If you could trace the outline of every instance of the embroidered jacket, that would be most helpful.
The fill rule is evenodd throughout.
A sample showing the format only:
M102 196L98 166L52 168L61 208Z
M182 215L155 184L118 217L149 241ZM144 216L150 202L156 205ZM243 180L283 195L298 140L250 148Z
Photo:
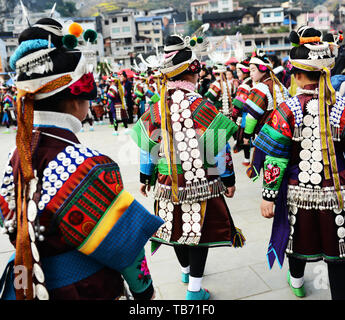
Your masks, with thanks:
M50 112L35 112L35 127L40 133L40 140L33 164L39 181L37 195L38 225L45 228L42 234L45 238L43 242L36 242L46 280L47 288L52 298L77 299L85 298L96 299L115 299L121 292L121 274L127 282L133 294L137 299L152 289L152 282L145 268L140 266L146 263L143 246L163 222L160 218L152 215L125 190L118 165L108 157L81 144L72 132L78 124L78 120L72 116ZM0 196L0 225L8 229L11 242L15 245L15 212L16 208L15 197L16 188L14 181L18 171L19 161L16 150L9 158L2 184ZM108 282L110 287L103 287L97 282L104 284ZM5 299L14 298L9 291ZM74 294L80 290L80 296ZM9 230L9 224L13 229Z
M203 146L204 153L203 157L204 161L203 166L205 168L217 167L215 175L219 175L226 186L231 186L235 184L235 176L233 168L230 146L227 142L230 138L238 129L236 124L222 114L209 101L202 99L197 93L185 91L187 93L191 114L193 120L192 127L196 132L196 137L199 145ZM132 137L140 148L141 159L140 172L140 182L155 184L155 176L158 172L165 175L170 175L164 153L162 151L160 104L158 103L151 106L138 121L133 128ZM184 173L181 164L177 164L177 169L179 174Z
M232 102L233 106L232 118L235 120L242 115L244 104L245 104L250 92L252 85L252 81L250 77L247 77L241 84L238 88L236 93L236 97L234 98Z
M324 166L322 158L318 110L318 99L310 95L302 94L294 97L281 104L271 115L261 130L254 142L254 146L266 154L264 169L263 198L270 201L276 200L284 175L286 172L289 185L288 194L288 204L293 204L302 208L307 207L318 209L323 207L332 208L337 202L332 181L326 179L323 170ZM344 186L345 162L344 155L345 99L337 94L336 104L330 108L329 113L330 124L341 185Z
M208 90L205 95L206 100L207 99L216 106L218 110L221 110L224 106L224 104L228 103L228 105L231 101L231 100L236 93L237 88L234 81L230 82L230 81L225 80L221 82L220 80L217 80L212 83L211 84Z
M248 113L246 117L246 125L244 133L247 138L250 138L253 134L258 133L266 121L270 114L274 108L274 103L273 99L275 90L276 94L276 104L277 106L288 98L289 96L287 89L283 86L284 95L283 96L278 86L279 85L275 85L271 78L267 77L260 82L253 85L248 97L245 102L244 111Z

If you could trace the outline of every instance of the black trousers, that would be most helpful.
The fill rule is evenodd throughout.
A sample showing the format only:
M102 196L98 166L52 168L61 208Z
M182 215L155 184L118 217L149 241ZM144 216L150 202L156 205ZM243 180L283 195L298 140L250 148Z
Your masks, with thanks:
M190 266L190 276L199 278L203 276L207 258L208 252L208 247L195 247L183 245L175 245L174 248L177 258L179 262L182 267L186 267Z
M332 263L327 263L328 267L328 274L332 299L333 300L345 300L345 262L334 262ZM291 276L295 278L299 278L303 277L305 269L306 264L306 260L296 259L298 258L289 257L289 267Z
M245 159L249 159L250 157L250 145L243 145L243 148Z

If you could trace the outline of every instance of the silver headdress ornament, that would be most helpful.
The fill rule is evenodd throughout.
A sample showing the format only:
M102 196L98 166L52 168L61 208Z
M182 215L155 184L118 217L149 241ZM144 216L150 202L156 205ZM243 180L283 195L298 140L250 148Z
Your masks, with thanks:
M142 54L139 54L138 57L144 65L148 68L154 69L158 69L161 65L164 59L164 55L163 54L158 52L158 48L156 45L156 55L152 55L148 56L145 60Z
M208 54L209 45L209 41L206 36L206 33L210 26L208 23L204 24L197 29L192 35L193 36L188 36L184 37L183 35L176 32L176 23L174 19L174 36L180 37L182 41L181 44L173 45L164 47L164 51L169 51L182 50L188 48L193 51L195 55L203 56Z
M134 66L133 64L132 69L136 71L137 73L141 73L146 72L148 68L146 64L142 62L138 63L140 64L138 65L136 60L134 58Z
M25 6L24 5L22 1L23 0L20 0L20 2L22 9L23 13L23 17L27 22L29 27L31 27L31 25L29 19L28 13Z
M226 36L225 36L219 40L213 45L212 44L212 49L208 52L208 56L214 66L218 66L217 67L218 72L224 72L226 71L225 64L230 58L231 56L231 52L223 52L217 51L217 47L218 49L226 40Z
M54 13L55 13L56 6L56 2L55 2L53 7L50 13L50 18L52 18Z

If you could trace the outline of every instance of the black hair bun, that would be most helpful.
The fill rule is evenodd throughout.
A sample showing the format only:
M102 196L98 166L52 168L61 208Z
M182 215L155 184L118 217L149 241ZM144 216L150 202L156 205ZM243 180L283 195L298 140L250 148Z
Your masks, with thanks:
M49 36L50 36L52 42L56 48L59 48L63 46L62 37L55 34L44 29L37 27L32 26L26 29L20 34L19 39L19 44L23 42L24 41L38 39L44 39L48 40ZM63 28L61 24L55 20L50 18L44 18L39 20L34 24L39 24L43 25L52 26L60 30L64 29Z
M328 33L323 37L323 41L330 42L335 42L335 40L333 34L329 33Z
M177 65L184 62L189 60L192 56L192 52L190 48L186 47L186 48L179 50L179 52L173 57L172 61L174 65ZM167 37L165 44L166 47L177 45L182 45L184 44L184 40L180 37L175 35L172 35ZM176 50L166 50L165 53L169 53L174 51Z
M290 42L298 45L299 43L300 45L300 38L296 31L291 31L290 35L289 36L289 40Z
M308 27L302 31L300 35L302 37L321 37L322 35L321 31L320 31L316 29L311 27Z
M180 37L179 36L171 35L166 38L165 45L167 47L175 45L180 45L184 44L184 40ZM168 51L166 52L171 52L169 51Z

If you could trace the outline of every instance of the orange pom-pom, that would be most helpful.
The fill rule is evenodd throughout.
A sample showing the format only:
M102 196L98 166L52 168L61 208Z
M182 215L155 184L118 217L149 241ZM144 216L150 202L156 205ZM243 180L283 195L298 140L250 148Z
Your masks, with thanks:
M70 34L71 34L77 37L78 38L82 35L83 31L83 29L81 25L77 23L76 24L75 22L70 25L68 30Z

